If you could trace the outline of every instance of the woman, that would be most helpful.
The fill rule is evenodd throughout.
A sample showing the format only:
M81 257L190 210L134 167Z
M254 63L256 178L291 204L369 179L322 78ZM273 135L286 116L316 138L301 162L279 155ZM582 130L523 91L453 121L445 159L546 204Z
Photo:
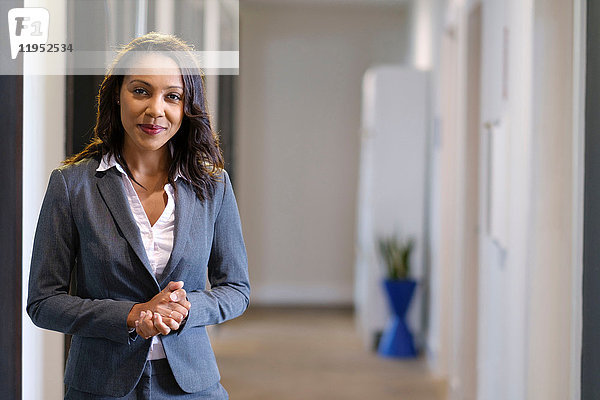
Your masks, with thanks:
M37 226L32 257L27 310L34 323L40 327L73 335L65 373L68 399L161 398L192 399L227 399L205 328L238 316L247 309L250 293L245 249L237 206L228 175L225 170L217 139L211 128L201 75L194 62L189 46L174 36L151 33L133 40L121 51L106 76L99 91L97 120L92 141L82 152L66 160L65 165L52 172ZM76 289L69 292L72 274ZM206 290L207 274L211 288Z

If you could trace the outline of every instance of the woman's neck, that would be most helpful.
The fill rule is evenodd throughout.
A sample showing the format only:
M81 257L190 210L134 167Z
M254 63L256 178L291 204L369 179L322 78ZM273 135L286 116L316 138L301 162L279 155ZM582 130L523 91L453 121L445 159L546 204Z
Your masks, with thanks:
M133 151L124 145L122 154L131 173L136 177L148 177L153 176L155 177L168 174L171 158L167 145L159 150L153 151L143 151L137 150Z

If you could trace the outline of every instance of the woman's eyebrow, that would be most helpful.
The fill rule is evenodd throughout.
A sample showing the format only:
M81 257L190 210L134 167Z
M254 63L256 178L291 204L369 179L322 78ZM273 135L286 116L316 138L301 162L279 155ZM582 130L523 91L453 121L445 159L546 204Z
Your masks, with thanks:
M129 84L135 83L139 83L144 84L151 87L153 86L149 83L143 80L139 79L134 79L129 82ZM172 85L174 86L169 86L164 89L171 89L175 88L183 90L183 87L178 85Z

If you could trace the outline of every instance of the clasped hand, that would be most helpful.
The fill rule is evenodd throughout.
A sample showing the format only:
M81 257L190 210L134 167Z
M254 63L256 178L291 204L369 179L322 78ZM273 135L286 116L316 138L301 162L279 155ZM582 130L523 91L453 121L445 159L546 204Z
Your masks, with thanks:
M180 325L187 316L190 308L191 304L187 299L185 290L183 288L184 283L182 281L174 282L172 281L159 293L146 303L140 303L133 306L128 316L127 321L128 327L132 328L135 327L137 334L146 339L150 338L159 334L166 335L172 331L179 329Z

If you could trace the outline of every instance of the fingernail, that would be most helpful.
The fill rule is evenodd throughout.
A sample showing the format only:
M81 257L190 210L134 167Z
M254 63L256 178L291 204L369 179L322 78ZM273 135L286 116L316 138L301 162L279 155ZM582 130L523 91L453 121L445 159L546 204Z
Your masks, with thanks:
M171 293L170 298L173 301L177 301L178 298L176 293Z
M142 311L140 314L140 318L143 318L145 315L145 311Z

